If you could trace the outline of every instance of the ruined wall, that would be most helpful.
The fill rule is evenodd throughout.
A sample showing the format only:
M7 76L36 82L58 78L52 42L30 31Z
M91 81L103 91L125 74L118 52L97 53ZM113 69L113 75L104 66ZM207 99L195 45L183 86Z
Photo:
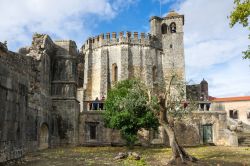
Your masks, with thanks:
M27 152L50 147L56 146L65 141L61 138L60 131L66 131L69 138L66 143L78 144L78 131L79 109L79 105L76 99L77 81L78 81L75 58L68 55L78 55L75 44L71 42L58 42L55 44L48 35L38 34L34 34L31 47L20 48L19 53L14 53L8 50L4 44L0 43L0 99L1 107L0 111L1 115L0 128L0 162L18 158ZM63 125L66 120L67 124Z
M48 36L35 34L33 37L33 44L29 47L20 49L20 53L14 53L5 49L1 49L0 71L1 85L0 83L1 98L0 103L1 101L1 122L0 128L1 132L1 155L1 162L13 159L18 158L26 152L38 149L41 141L39 136L40 134L40 126L45 122L49 127L52 116L49 111L51 109L50 88L50 60L49 51L52 50L51 43L52 43ZM46 144L49 144L48 139Z
M9 51L6 49L0 48L0 106L1 104L0 111L0 162L17 158L19 158L24 154L25 150L26 128L26 117L28 110L28 98L29 78L29 74L31 70L28 64L30 64L31 60L20 55ZM0 47L4 45L0 42Z
M78 130L79 114L80 110L79 103L77 99L77 88L78 82L77 63L77 59L78 53L76 45L74 41L66 40L61 40L55 42L56 51L53 63L52 78L52 94L51 92L54 112L57 114L57 119L58 131L60 139L60 144L69 144L78 145Z
M53 42L48 35L40 34L34 34L33 37L32 44L30 47L22 48L18 51L24 56L31 57L33 61L30 65L32 68L32 72L29 76L29 84L30 82L29 91L29 107L28 109L29 115L27 119L26 125L28 129L27 133L33 133L32 131L37 131L34 135L35 139L27 138L27 143L26 148L30 150L34 150L38 148L43 148L41 144L48 144L45 146L52 146L52 141L51 143L52 138L56 137L54 130L56 130L53 123L51 122L55 121L55 116L52 111L51 90L51 77L52 79L51 70L51 65L54 58L55 46ZM41 128L44 124L48 129L48 138L41 137Z

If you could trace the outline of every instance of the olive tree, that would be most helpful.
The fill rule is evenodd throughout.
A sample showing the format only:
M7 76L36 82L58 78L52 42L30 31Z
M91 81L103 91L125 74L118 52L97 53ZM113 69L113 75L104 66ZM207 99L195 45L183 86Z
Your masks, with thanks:
M145 91L145 85L137 79L133 79L129 80L126 80L116 83L113 88L108 91L107 98L105 102L105 106L106 110L104 114L104 122L107 127L120 130L122 137L126 140L128 147L132 148L135 143L137 139L137 134L139 130L144 129L153 129L157 130L159 123L152 107L148 107L148 100L147 91Z
M177 121L179 121L187 115L193 110L197 108L195 102L191 101L189 101L189 105L187 108L186 101L186 87L183 81L176 74L172 74L167 83L165 90L160 90L162 91L155 94L157 96L159 109L157 111L159 114L158 119L161 126L163 127L167 134L169 138L169 143L171 147L172 151L172 157L169 163L171 164L178 163L179 161L183 163L190 162L194 162L198 160L194 157L188 154L184 149L178 142L174 128ZM148 93L149 99L149 101L152 95L152 94L149 90Z
M174 128L176 122L180 120L192 110L190 103L189 109L185 107L185 86L183 82L176 76L178 75L173 74L165 86L159 86L164 88L154 91L150 89L144 84L137 80L125 80L117 83L108 93L107 99L105 103L107 109L104 115L104 118L106 126L111 128L118 129L121 131L123 137L127 142L129 146L133 145L137 138L137 133L141 128L158 130L159 123L163 127L167 134L169 138L169 144L172 150L172 157L169 163L178 163L178 161L184 163L189 161L192 162L196 161L197 159L186 152L183 147L179 145Z

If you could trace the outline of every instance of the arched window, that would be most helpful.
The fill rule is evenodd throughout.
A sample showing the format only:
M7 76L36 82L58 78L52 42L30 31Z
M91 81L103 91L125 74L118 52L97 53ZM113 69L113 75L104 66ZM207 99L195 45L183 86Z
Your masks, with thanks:
M238 119L238 110L234 110L234 115L233 113L234 116L233 117L234 119Z
M234 119L238 119L238 110L229 110L229 117Z
M247 113L247 119L250 119L250 111L248 112Z
M161 27L161 30L162 34L167 34L167 30L168 28L166 24L164 22Z
M157 71L156 66L153 66L152 71L152 76L153 82L155 82L157 78Z
M115 63L113 64L112 65L112 82L114 82L118 81L118 68L116 63Z
M49 136L49 132L48 125L45 123L43 123L40 128L39 143L39 149L47 149L49 145L48 142Z
M176 33L176 25L173 21L170 25L170 32L172 33Z

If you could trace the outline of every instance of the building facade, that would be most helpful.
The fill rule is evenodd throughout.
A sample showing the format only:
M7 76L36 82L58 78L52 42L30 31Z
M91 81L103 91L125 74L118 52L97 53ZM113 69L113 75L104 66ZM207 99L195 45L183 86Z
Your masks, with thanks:
M113 33L102 34L96 37L89 38L79 52L74 41L68 40L52 41L48 35L42 34L34 34L31 46L22 48L16 53L8 50L6 43L0 43L0 150L0 163L22 157L26 152L64 145L90 145L94 146L107 145L124 145L124 141L117 130L105 128L102 115L106 108L103 104L108 90L117 81L137 77L144 81L149 88L157 90L166 86L172 74L176 74L184 83L185 79L185 69L183 35L184 16L171 11L166 17L151 17L150 22L150 34L141 33L121 32L119 34ZM195 111L184 123L176 124L176 131L179 142L184 145L197 145L205 143L212 143L220 145L232 145L234 135L227 129L226 112L222 111L213 111L204 110L203 112ZM142 130L138 134L140 145L168 144L166 133L160 127L159 132ZM205 100L208 91L205 81L202 93Z
M250 125L250 96L242 96L240 97L233 97L217 98L213 98L215 99L211 100L212 108L213 110L222 111L220 110L226 111L227 115L227 117L233 120L237 121L241 121L246 124Z

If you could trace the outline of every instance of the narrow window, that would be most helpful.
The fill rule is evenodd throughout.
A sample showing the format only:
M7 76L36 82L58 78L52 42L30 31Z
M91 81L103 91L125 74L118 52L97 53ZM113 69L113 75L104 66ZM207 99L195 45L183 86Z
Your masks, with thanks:
M113 83L117 81L118 81L118 68L116 63L112 65L112 81Z
M247 119L250 119L250 112L247 112Z
M167 30L168 28L166 24L164 22L161 27L162 34L167 34Z
M234 110L233 117L234 119L238 119L238 110Z
M170 24L170 32L172 33L176 33L176 24L174 22Z
M90 128L90 139L96 139L96 125L91 125L89 126Z
M153 66L152 70L153 82L155 82L157 78L157 71L156 66Z
M232 118L233 118L233 110L229 110L229 117Z

